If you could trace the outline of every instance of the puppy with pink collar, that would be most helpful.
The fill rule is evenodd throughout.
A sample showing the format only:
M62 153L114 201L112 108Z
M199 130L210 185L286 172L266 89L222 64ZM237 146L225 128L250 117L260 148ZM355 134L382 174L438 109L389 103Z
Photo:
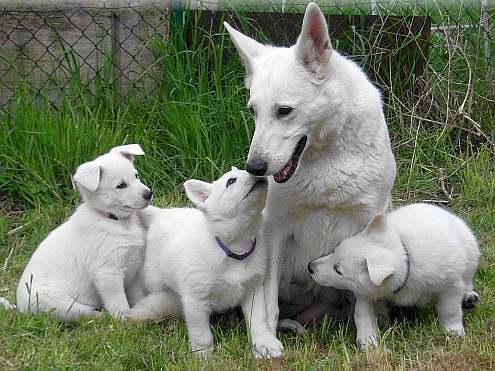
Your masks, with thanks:
M126 295L126 288L134 278L144 259L145 239L145 232L137 215L137 211L147 207L152 197L152 192L139 180L138 173L134 166L133 159L135 155L145 155L138 143L113 148L110 152L79 166L73 178L74 183L82 196L83 202L68 220L50 233L40 244L30 259L18 284L17 293L17 309L22 312L38 313L48 311L60 319L67 321L86 316L100 316L102 307L116 317L122 317L129 309L128 299Z

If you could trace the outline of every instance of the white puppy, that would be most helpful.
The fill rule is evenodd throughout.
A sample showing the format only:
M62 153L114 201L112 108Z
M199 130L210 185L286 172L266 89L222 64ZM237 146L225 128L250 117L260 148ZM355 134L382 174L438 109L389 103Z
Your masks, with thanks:
M125 287L134 277L144 258L145 234L136 215L136 210L143 209L148 205L152 195L151 191L139 180L137 172L133 165L133 155L144 155L140 145L132 144L114 148L108 153L78 167L73 179L84 201L67 221L50 233L33 254L19 282L17 290L17 309L22 312L53 311L54 315L63 320L71 320L81 316L96 316L102 314L99 310L102 306L114 316L122 315L129 310Z
M431 301L435 301L440 322L446 330L461 336L465 334L462 319L462 307L473 307L479 296L473 291L473 278L478 266L480 253L476 239L468 227L461 219L441 208L426 204L413 204L394 211L387 215L377 215L362 232L343 241L331 254L315 260L307 266L314 280L319 284L353 291L356 297L354 318L357 329L357 341L360 346L377 343L378 332L374 310L374 303L382 298L399 305L423 305Z
M204 357L213 344L213 337L209 324L210 313L223 311L241 304L251 335L254 357L268 356L275 357L282 355L283 346L269 330L262 286L267 260L266 251L256 245L262 218L262 210L265 204L267 189L267 179L252 176L246 172L234 168L212 183L189 179L184 185L187 196L198 208L177 208L167 209L149 208L145 213L146 218L151 221L149 228L145 261L138 281L142 283L145 293L150 295L136 305L127 317L136 320L147 320L159 317L173 316L185 319L192 351Z

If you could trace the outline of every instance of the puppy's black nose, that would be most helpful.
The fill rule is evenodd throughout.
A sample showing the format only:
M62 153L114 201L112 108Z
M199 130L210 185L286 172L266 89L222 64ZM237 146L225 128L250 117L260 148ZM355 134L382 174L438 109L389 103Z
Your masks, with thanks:
M267 170L268 164L267 166L267 162L259 159L255 159L247 162L246 167L246 171L252 174L252 175L261 176L265 174Z
M153 194L154 193L150 190L147 191L143 193L143 198L147 200L151 200Z
M307 266L307 268L311 275L312 274L314 273L314 272L311 266L312 264L312 262L309 262Z

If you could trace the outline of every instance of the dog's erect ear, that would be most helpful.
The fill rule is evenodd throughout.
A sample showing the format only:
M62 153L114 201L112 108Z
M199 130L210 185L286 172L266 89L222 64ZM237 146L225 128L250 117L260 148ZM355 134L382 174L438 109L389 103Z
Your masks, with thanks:
M383 214L379 214L374 217L368 224L366 228L366 232L369 234L378 234L383 233L386 229L386 216Z
M99 185L100 181L101 169L99 165L95 161L91 161L83 164L78 167L74 176L73 177L73 181L77 184L81 185L85 188L92 192L96 191Z
M232 40L239 54L244 65L246 70L246 74L245 83L247 87L249 87L253 70L253 65L254 59L260 56L265 52L266 48L264 45L254 40L231 27L227 22L223 23L229 33Z
M187 196L196 206L201 207L208 198L211 193L212 184L198 180L193 179L187 180L184 184L184 188Z
M387 278L391 276L396 272L395 267L391 264L390 259L384 259L383 254L370 254L365 260L369 276L371 281L375 286L380 287Z
M134 159L134 156L139 155L144 155L144 151L142 149L139 144L127 144L129 145L124 145L115 147L110 150L110 153L119 153L131 161L135 160Z
M296 48L296 55L300 63L304 65L310 72L314 73L318 79L324 78L329 60L331 55L332 48L330 39L328 33L328 26L323 14L318 6L314 3L309 3L306 9L303 21L302 29L297 41Z

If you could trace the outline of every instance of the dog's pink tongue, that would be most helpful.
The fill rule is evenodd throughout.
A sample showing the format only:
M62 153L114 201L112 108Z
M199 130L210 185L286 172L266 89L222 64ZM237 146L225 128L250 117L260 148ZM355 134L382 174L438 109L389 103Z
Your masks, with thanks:
M285 180L288 175L290 170L294 167L294 165L291 158L287 163L278 173L274 174L274 177L275 181L279 182Z

